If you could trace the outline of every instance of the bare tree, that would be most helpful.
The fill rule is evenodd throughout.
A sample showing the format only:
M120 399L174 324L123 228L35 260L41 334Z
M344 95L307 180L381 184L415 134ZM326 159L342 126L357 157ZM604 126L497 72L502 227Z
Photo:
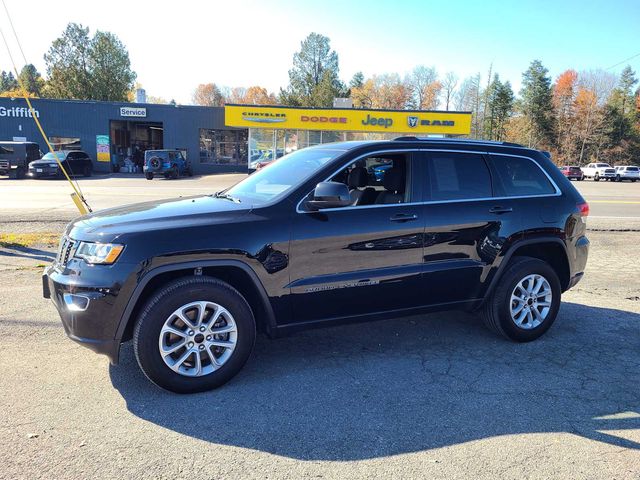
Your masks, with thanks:
M449 107L452 100L455 89L458 83L458 76L453 72L448 72L445 76L442 83L444 100L445 100L445 110L449 111Z
M433 88L428 87L436 82L437 82L438 76L434 67L427 67L423 65L420 65L415 67L411 73L407 76L406 81L412 91L412 107L419 109L425 108L428 99L427 97L432 95Z

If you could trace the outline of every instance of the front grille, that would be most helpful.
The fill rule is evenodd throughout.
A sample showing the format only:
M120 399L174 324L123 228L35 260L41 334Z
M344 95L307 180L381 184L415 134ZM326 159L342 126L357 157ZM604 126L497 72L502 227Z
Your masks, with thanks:
M0 161L0 168L3 169L8 169L9 167L9 161Z
M606 174L615 174L615 170L613 169L605 169L604 172Z
M66 236L64 236L61 240L57 258L58 263L65 265L68 261L71 255L71 253L75 244L73 240Z

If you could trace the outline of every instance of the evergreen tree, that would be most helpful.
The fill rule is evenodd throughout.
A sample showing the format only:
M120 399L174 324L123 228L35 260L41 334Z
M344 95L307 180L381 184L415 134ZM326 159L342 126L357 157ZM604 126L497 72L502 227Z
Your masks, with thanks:
M330 107L333 103L333 98L344 96L346 92L346 88L339 78L338 54L330 48L330 38L316 33L312 33L302 42L300 51L295 53L293 59L293 67L289 72L290 83L287 90L281 90L280 98L283 103L290 105L303 105L319 107Z
M14 90L18 88L18 84L12 72L7 72L3 70L0 74L0 93L2 92Z
M548 75L548 71L539 60L534 60L523 74L523 85L520 93L521 98L520 106L521 112L527 120L527 134L529 147L537 147L542 144L549 147L553 142L553 113L551 79Z

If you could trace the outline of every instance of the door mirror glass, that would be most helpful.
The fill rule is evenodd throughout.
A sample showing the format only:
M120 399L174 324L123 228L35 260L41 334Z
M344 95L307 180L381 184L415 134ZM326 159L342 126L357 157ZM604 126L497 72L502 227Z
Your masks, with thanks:
M345 207L351 204L351 199L347 185L337 182L323 182L318 183L314 191L312 200L307 201L306 205L309 210L317 211L321 209Z

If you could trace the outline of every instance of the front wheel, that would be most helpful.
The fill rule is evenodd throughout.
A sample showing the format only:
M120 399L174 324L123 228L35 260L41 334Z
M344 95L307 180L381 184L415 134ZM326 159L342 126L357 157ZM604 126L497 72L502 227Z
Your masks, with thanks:
M508 266L492 293L485 301L482 311L483 320L489 329L516 342L527 342L537 339L549 329L555 320L559 309L561 294L560 282L557 274L549 264L539 259L528 257L516 257Z
M155 175L151 172L146 172L145 174L145 178L148 180L153 180L154 176Z
M155 296L148 301L140 315L134 331L134 350L138 363L147 377L158 386L177 393L193 393L214 389L226 383L238 373L249 358L255 341L256 331L255 321L250 307L242 295L228 284L210 277L199 276L179 279L159 289Z
M600 179L599 175L597 173L593 178L594 181L598 182Z

